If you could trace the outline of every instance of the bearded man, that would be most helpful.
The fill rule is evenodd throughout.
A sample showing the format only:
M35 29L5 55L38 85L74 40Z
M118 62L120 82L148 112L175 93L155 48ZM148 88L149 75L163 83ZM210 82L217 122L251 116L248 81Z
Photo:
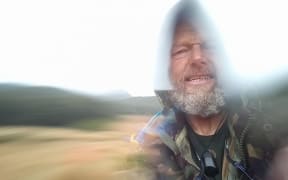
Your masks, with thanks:
M170 22L166 31L166 38L162 50L164 55L161 60L159 71L167 74L168 83L161 78L157 83L170 85L166 88L159 88L155 91L163 105L163 111L154 116L138 135L137 139L147 156L146 164L154 173L154 179L214 179L218 180L253 179L262 179L267 166L267 162L270 158L271 153L268 148L257 140L255 133L251 128L257 126L257 104L242 100L237 96L228 96L221 75L224 70L218 65L224 62L219 57L216 38L212 37L217 33L211 31L211 27L205 18L197 3L183 0L172 10L172 14L168 18ZM263 134L257 132L257 138Z

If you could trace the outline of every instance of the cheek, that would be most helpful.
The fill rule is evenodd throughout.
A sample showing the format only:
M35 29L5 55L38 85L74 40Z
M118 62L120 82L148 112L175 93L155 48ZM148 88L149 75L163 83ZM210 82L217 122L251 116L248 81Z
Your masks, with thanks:
M177 82L181 80L183 77L185 71L186 63L183 61L173 61L172 59L170 67L170 73L169 71L170 77L170 78L173 82Z
M204 58L206 58L207 64L210 69L214 71L213 72L215 71L216 67L216 63L219 63L219 58L216 56L209 55L208 57L208 55Z

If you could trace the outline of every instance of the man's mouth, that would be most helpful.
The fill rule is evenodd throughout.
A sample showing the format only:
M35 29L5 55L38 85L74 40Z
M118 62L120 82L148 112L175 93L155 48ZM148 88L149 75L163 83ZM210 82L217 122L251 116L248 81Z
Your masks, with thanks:
M214 77L211 75L193 75L185 77L185 83L193 85L198 85L212 82L213 80L214 82Z

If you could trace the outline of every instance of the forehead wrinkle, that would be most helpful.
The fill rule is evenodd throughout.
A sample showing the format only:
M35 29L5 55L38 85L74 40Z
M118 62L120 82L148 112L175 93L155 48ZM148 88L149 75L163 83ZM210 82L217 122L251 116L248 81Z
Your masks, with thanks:
M180 27L175 31L173 41L173 46L189 45L198 44L196 43L201 43L202 41L200 34L192 30L191 28L187 29L188 28L183 29Z

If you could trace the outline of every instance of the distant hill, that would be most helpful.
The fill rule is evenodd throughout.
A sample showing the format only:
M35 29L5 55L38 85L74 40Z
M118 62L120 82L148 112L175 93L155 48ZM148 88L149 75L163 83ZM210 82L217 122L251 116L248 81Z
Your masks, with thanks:
M123 114L140 114L151 115L161 110L161 107L156 97L154 96L150 96L148 97L134 97L126 98L119 100L107 101L109 102L113 102L115 108L114 109L116 113Z
M98 98L106 100L121 100L126 99L131 97L131 96L127 91L121 90L117 90L119 91L110 91L96 96L98 97Z
M38 86L30 86L15 84L0 84L0 125L56 125L54 126L69 124L83 119L107 117L115 116L121 114L153 114L159 110L160 106L155 97L131 97L128 93L122 92L121 95L117 94L108 94L104 96L97 96L87 95L52 87Z

